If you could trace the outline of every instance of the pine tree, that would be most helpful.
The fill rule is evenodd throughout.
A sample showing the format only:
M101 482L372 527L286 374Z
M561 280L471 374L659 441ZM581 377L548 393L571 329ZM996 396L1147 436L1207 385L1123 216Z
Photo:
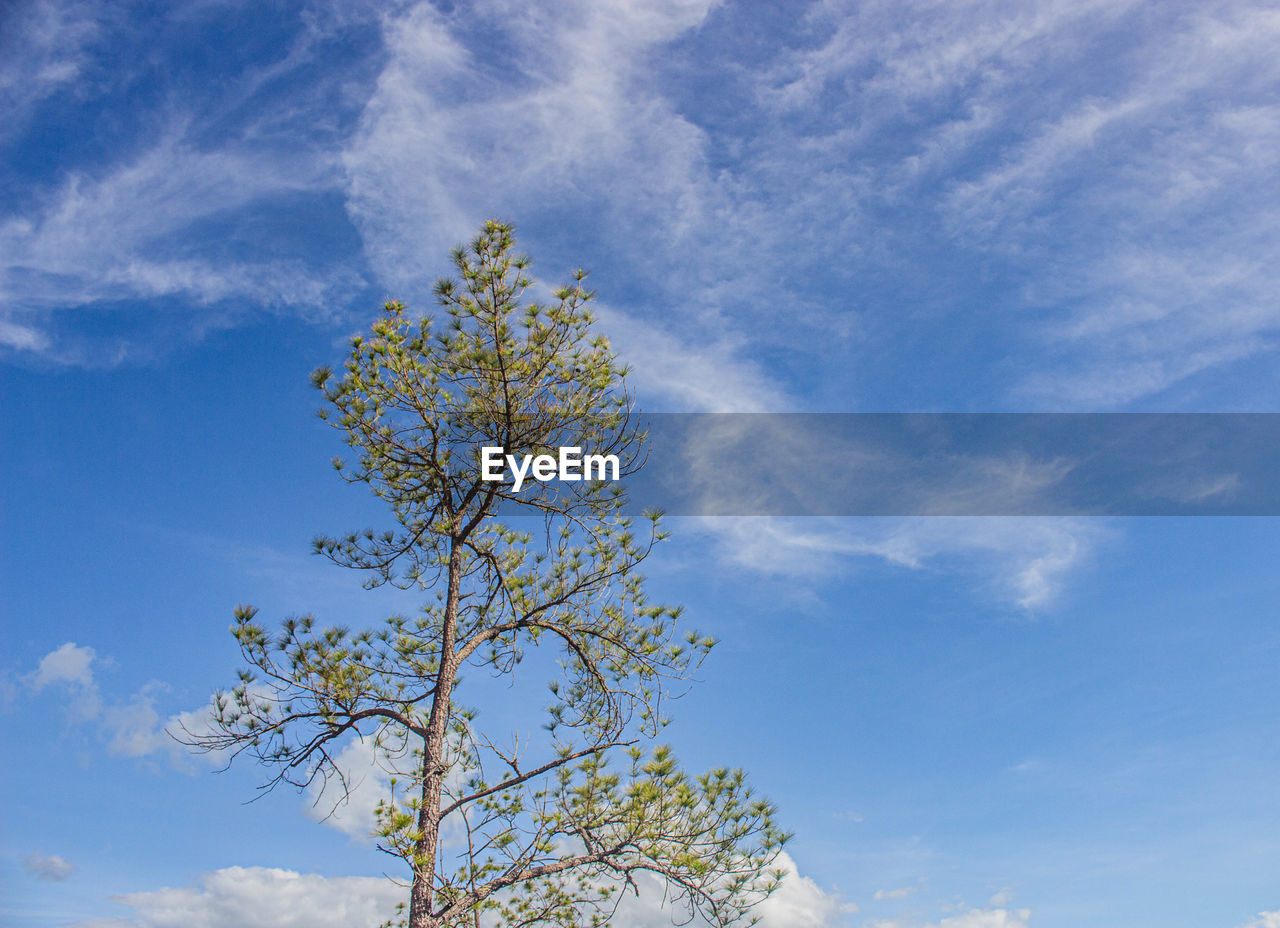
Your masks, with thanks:
M785 839L769 803L754 796L741 771L722 769L691 777L657 739L667 722L665 705L713 647L715 640L683 627L680 609L649 601L639 567L664 535L658 513L630 519L620 484L599 480L527 484L482 479L481 448L499 446L514 455L552 453L565 445L617 456L624 474L643 466L645 443L620 366L605 339L593 333L583 270L545 306L527 299L530 260L516 253L512 226L488 221L470 246L453 251L457 278L438 280L434 293L449 318L441 330L392 301L367 337L355 337L342 375L320 368L313 377L330 405L320 414L341 431L358 459L334 464L348 481L366 484L391 508L396 528L316 539L317 553L366 575L366 582L435 591L435 601L415 617L393 616L376 629L321 628L311 616L286 621L270 635L249 605L238 608L233 630L247 665L236 688L217 695L213 733L183 736L195 749L251 756L274 772L268 785L344 781L334 753L350 737L373 738L381 755L402 768L377 815L379 848L404 861L411 893L400 923L415 928L446 926L604 925L621 897L645 872L663 882L677 920L700 916L715 925L739 924L782 877L773 867ZM540 756L501 746L459 699L460 676L468 668L509 675L529 650L555 649L561 670L553 682Z

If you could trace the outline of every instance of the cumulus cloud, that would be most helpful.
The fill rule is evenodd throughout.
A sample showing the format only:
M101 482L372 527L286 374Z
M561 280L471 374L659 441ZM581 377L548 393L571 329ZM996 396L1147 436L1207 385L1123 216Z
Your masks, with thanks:
M368 840L376 825L377 804L391 797L391 778L398 771L400 758L389 756L385 750L379 749L372 737L351 739L332 759L342 778L318 779L308 788L308 813L312 818L338 830L359 841Z
M192 770L193 752L182 741L215 733L216 697L212 696L204 705L164 716L156 704L169 687L154 680L119 700L101 696L94 666L104 664L92 648L68 642L41 658L36 670L25 678L36 692L49 688L70 699L73 721L93 724L94 732L111 755L134 758L161 757L177 770ZM376 825L375 807L391 794L390 778L406 768L405 753L377 746L373 737L350 738L332 759L340 775L327 779L319 776L306 790L305 808L309 816L358 840L367 840ZM195 754L214 766L227 762L228 753L222 749ZM265 697L272 693L263 683L250 684L250 693ZM457 834L449 828L443 838L453 840Z
M35 671L26 678L33 692L38 693L51 688L69 697L68 709L73 719L87 721L98 717L102 710L102 701L93 671L96 654L92 648L79 646L72 642L66 642L42 658Z
M63 697L67 701L70 717L77 722L104 721L95 728L107 739L110 751L121 754L146 753L152 748L134 753L132 747L149 738L144 731L152 692L157 685L151 684L121 704L108 703L102 698L95 670L105 664L92 647L66 642L40 659L35 670L24 678L34 694L49 690Z
M1004 887L994 893L988 901L989 905L995 907L1006 907L1012 903L1014 896L1014 890L1010 887Z
M787 874L778 890L752 910L752 916L759 918L760 928L839 928L847 923L843 916L857 912L857 906L846 902L836 893L823 890L812 880L799 874L794 860L784 852L777 861L777 866ZM650 873L636 874L634 891L629 890L620 897L617 909L609 919L609 924L618 928L669 928L674 924L684 923L688 916L686 912L672 908L667 902L667 895L661 881ZM689 924L694 928L706 928L707 923L696 916Z
M151 681L132 693L120 698L103 697L96 672L110 663L97 655L93 648L68 641L40 659L35 670L24 678L35 693L48 690L66 698L72 720L78 723L94 722L93 729L110 754L126 757L166 756L176 767L184 767L189 754L167 732L186 729L196 733L208 733L211 729L213 701L198 709L177 713L164 719L156 705L159 696L169 688L159 681Z
M110 752L119 756L132 757L143 757L162 750L174 752L179 748L163 731L160 715L155 706L156 695L168 688L161 684L153 682L144 686L121 703L110 705L105 708L103 715L109 737L107 747Z
M72 642L67 642L45 656L40 660L32 681L37 692L54 683L72 684L85 689L95 686L91 666L96 656L93 648L78 646Z
M130 918L78 922L73 928L349 928L354 925L374 925L393 916L396 904L405 900L405 890L383 877L331 877L263 867L229 867L207 874L198 887L169 888L117 895L112 900L135 910Z
M857 906L842 899L838 893L824 890L811 879L800 874L793 858L784 851L776 865L787 874L778 890L752 910L752 915L759 918L762 928L837 928L846 924L844 916L857 912ZM618 910L609 923L620 928L665 928L673 923L673 910L665 904L665 895L661 882L655 877L645 874L637 879L637 892L624 895ZM707 924L699 918L690 923L698 928Z
M1280 928L1280 910L1265 912L1260 912L1256 918L1240 926L1240 928Z
M94 667L103 663L92 648L68 642L46 655L27 679L36 691L51 688L70 698L75 722L94 722L94 731L112 755L135 758L161 757L177 770L192 770L192 751L174 736L187 740L215 733L215 696L204 705L164 716L156 704L168 687L153 680L122 699L104 699L100 693ZM390 779L405 766L404 756L376 746L372 737L350 739L332 759L342 775L330 779L318 778L306 789L306 811L311 817L358 840L367 840L376 824L376 805L391 795ZM208 764L222 764L228 759L227 751L215 750L199 754ZM260 682L250 685L251 692L266 697L270 691Z
M764 928L832 928L845 924L844 916L858 912L856 904L844 900L838 893L823 889L813 880L800 874L793 858L784 852L779 858L778 866L786 872L783 882L777 891L760 905L757 913Z
M43 855L37 852L32 852L23 856L23 868L38 880L57 882L65 881L77 868L59 855Z
M114 896L112 900L135 910L129 918L81 921L70 928L292 928L348 928L353 925L372 925L390 917L408 892L386 877L329 877L261 867L228 867L205 875L199 886L160 889ZM794 860L784 854L779 864L790 873L780 889L756 910L763 928L835 928L844 924L842 916L857 910L795 872ZM664 895L656 878L642 873L637 882L640 894L626 893L610 924L619 928L666 928L672 924L672 911L663 904ZM985 922L955 928L988 928Z

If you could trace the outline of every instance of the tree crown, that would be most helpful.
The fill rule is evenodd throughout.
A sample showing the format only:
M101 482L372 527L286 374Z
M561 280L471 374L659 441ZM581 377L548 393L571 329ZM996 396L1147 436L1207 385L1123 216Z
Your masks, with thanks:
M238 609L233 631L248 665L234 691L218 695L214 735L187 737L197 749L247 753L277 771L270 784L347 783L333 751L347 737L371 738L383 763L396 774L375 826L380 848L406 862L411 874L410 927L491 924L597 925L639 873L653 874L694 914L727 926L773 889L780 874L769 869L785 840L768 803L754 797L741 772L722 769L695 778L678 769L668 747L645 748L668 722L664 709L673 682L687 681L716 642L682 626L680 608L649 602L639 566L664 536L657 512L632 525L620 486L596 480L516 493L510 482L483 480L478 460L483 446L536 455L567 444L619 456L628 472L643 466L643 440L621 366L604 338L593 333L583 270L546 305L523 299L533 284L509 225L489 221L468 247L452 253L458 278L440 280L434 290L449 319L439 332L392 301L367 337L356 337L341 377L322 367L313 378L332 406L321 415L342 432L358 461L334 463L347 480L366 484L391 507L396 528L315 539L317 553L367 575L366 582L435 591L435 599L412 618L396 614L377 629L318 628L312 616L289 620L272 636L248 606ZM542 752L499 745L456 696L467 666L508 675L528 650L549 645L559 654L559 675L551 682Z

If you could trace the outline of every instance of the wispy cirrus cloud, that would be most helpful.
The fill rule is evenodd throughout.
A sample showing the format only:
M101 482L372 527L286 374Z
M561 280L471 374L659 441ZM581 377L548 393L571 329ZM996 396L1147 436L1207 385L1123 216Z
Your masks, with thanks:
M343 156L350 210L378 276L399 292L423 293L440 267L435 257L465 238L485 217L531 218L522 228L536 245L552 245L546 268L576 239L608 235L611 259L632 266L614 286L648 279L648 293L629 298L614 290L604 295L615 306L606 318L616 345L627 358L644 364L649 390L679 404L692 402L703 408L751 406L778 391L723 322L725 291L752 260L728 247L726 236L742 235L743 212L706 162L707 137L652 82L645 66L664 44L704 21L714 3L679 2L643 7L626 3L584 4L566 16L532 5L491 2L450 17L423 3L386 22L387 63ZM497 36L502 55L472 47L477 32ZM656 311L650 302L681 293L680 312ZM696 268L714 247L721 262L712 274Z
M41 0L27 5L15 4L1 15L6 21L0 35L0 109L7 115L0 129L0 142L7 141L24 129L32 110L52 95L76 87L90 58L89 48L102 35L102 21L109 18L110 10L94 0Z
M1119 405L1157 394L1199 373L1272 350L1280 322L1273 295L1279 283L1271 258L1280 246L1273 222L1280 200L1270 193L1279 165L1280 111L1269 103L1280 80L1272 50L1280 35L1280 18L1273 9L1243 6L1196 12L1161 24L1161 38L1134 54L1133 75L1110 94L1079 100L1046 118L993 169L954 188L945 206L957 234L977 236L983 247L1030 255L1045 265L1034 301L1043 312L1043 338L1059 356L1049 369L1029 373L1020 388L1024 394L1077 407Z
M602 205L617 235L637 234L655 217L662 223L641 238L680 235L672 220L697 214L702 200L702 134L679 115L668 100L648 86L640 66L648 52L701 20L712 6L706 2L671 3L649 9L625 3L585 4L553 14L535 5L490 2L450 16L422 3L385 22L386 64L342 159L348 172L348 204L382 279L402 287L422 287L432 279L429 262L472 232L479 221L495 213L510 215L551 209L562 196L567 208ZM502 54L471 48L478 34L495 34Z
M301 157L289 165L274 152L256 151L251 144L203 151L189 138L189 127L175 127L139 156L96 177L76 172L43 198L42 206L28 215L0 220L0 252L6 256L0 271L0 304L6 317L0 336L10 346L74 363L102 364L113 353L147 357L159 352L141 336L119 338L111 354L62 342L56 321L66 312L129 302L140 303L137 314L186 315L192 333L223 327L259 308L283 310L321 317L332 316L350 293L365 285L357 268L346 261L325 269L271 241L261 251L233 227L275 209L287 210L332 182L331 170L322 157ZM232 226L225 239L209 241L207 233Z
M611 273L604 320L647 394L678 408L746 410L797 408L856 368L908 349L908 368L937 366L899 339L917 321L896 319L892 291L923 277L941 309L928 323L945 336L949 321L964 313L1011 346L999 372L956 367L960 382L987 381L985 396L1081 409L1139 403L1196 376L1269 352L1274 324L1274 184L1278 112L1266 96L1280 72L1266 52L1280 24L1264 4L1180 5L1158 13L1134 3L817 3L767 45L732 44L733 9L708 2L585 4L574 15L494 0L463 13L403 3L376 17L382 46L376 78L347 91L356 119L296 148L281 144L316 105L294 87L269 96L277 81L305 65L315 41L303 38L279 61L241 76L228 111L268 113L208 146L208 114L178 118L140 150L101 171L73 173L0 226L0 293L12 309L0 323L0 341L20 350L76 360L50 326L59 308L130 299L176 304L191 331L236 323L232 303L324 317L365 283L361 269L397 294L422 293L440 268L438 256L492 213L517 218L548 275L584 247ZM835 548L917 567L950 557L984 563L1001 597L1026 605L1045 604L1096 543L1092 533L1010 527L1005 531L878 530L838 539ZM325 263L233 245L253 216L321 190L336 197L360 235L359 255ZM912 266L912 251L924 243L962 262L985 261L997 295L975 310L964 289ZM681 85L695 51L708 57L734 112ZM326 35L353 27L334 13L310 28ZM134 340L109 359L147 351ZM818 402L860 403L834 391ZM781 551L805 549L804 531Z
M820 41L780 57L761 80L760 98L802 130L810 162L836 171L844 161L868 170L891 218L887 234L909 253L929 241L955 255L970 253L987 268L984 314L1018 334L1018 361L1005 388L1014 401L1075 409L1112 407L1146 400L1196 377L1272 351L1279 320L1271 294L1275 291L1276 119L1272 102L1280 77L1272 52L1280 23L1272 5L1256 3L1149 5L1045 2L1018 4L984 1L954 4L819 4L808 19ZM911 217L937 233L906 235L902 220ZM831 116L815 123L807 119L820 104Z
M811 3L798 19L756 24L738 8L699 0L650 5L598 3L566 8L492 1L451 12L420 2L376 10L317 4L296 22L287 55L239 73L222 107L181 101L156 136L90 171L78 168L3 222L0 242L12 256L0 282L10 312L0 322L0 340L17 351L57 354L51 309L126 299L185 305L193 329L237 322L224 303L323 317L370 282L413 300L441 269L439 256L489 215L514 218L551 277L560 262L589 260L607 275L622 351L666 371L674 394L684 346L706 344L733 392L816 395L824 406L857 407L859 377L898 383L903 352L984 388L973 401L1082 409L1148 402L1274 350L1277 111L1276 12L1263 2L1149 5L1126 2ZM293 196L331 196L359 233L336 260L287 249L235 248L238 235ZM81 67L104 21L88 7L41 5L26 19L32 49L64 47L37 86L84 87ZM313 67L328 40L379 33L333 75ZM948 351L947 333L1000 345L1007 356L995 368ZM684 401L708 402L706 378L693 375Z
M977 323L1018 346L997 394L1009 401L1078 409L1124 406L1268 350L1276 321L1268 298L1276 198L1258 194L1275 172L1272 111L1274 14L1262 4L1181 5L1158 13L1135 3L816 4L747 67L743 49L721 43L735 14L726 8L680 3L643 16L627 5L597 5L573 21L493 2L466 19L419 6L387 20L388 63L345 154L350 208L384 277L412 289L425 283L423 257L459 239L487 213L534 215L533 240L564 250L575 236L607 226L606 259L627 264L642 284L618 309L680 343L705 340L718 352L728 332L741 371L770 356L769 375L783 383L799 373L777 362L798 351L841 382L840 356L861 356L878 339L899 340L892 289L925 290L945 314L973 313L964 289L912 265L911 254L945 255L944 267L984 262L989 292ZM662 53L705 53L722 75L716 89L739 105L728 115L709 96L686 93L671 76L690 72ZM474 36L500 36L501 55L484 54ZM546 216L565 219L577 232L538 227Z
M184 294L207 304L240 292L262 303L284 302L311 303L321 294L315 286L298 287L297 277L272 281L273 268L235 259L220 261L174 247L174 239L201 221L234 213L264 199L308 191L324 184L327 169L322 160L312 158L286 165L275 152L254 152L250 146L203 151L186 138L190 128L177 126L137 158L95 178L76 172L49 195L34 216L9 218L0 225L0 243L7 260L0 296L9 307L24 309L67 307L130 296L144 298Z
M1112 530L1108 526L1091 519L1024 517L950 517L833 519L756 517L700 520L698 527L714 541L722 559L768 576L791 576L815 579L845 575L860 564L887 566L974 579L978 595L1029 610L1048 607L1058 599L1073 576L1090 563Z
M88 160L77 146L43 145L38 135L16 140L39 151L41 170L27 169L23 194L0 219L0 340L11 350L65 363L107 367L123 360L155 357L210 330L234 326L266 309L331 321L367 283L359 256L316 247L317 232L328 242L345 224L338 193L340 174L326 138L335 130L335 108L326 98L347 72L337 67L306 83L325 40L349 25L317 16L301 19L291 44L277 61L241 65L213 94L185 74L181 52L147 36L125 6L108 13L86 4L32 4L20 6L15 31L40 47L44 33L97 37L59 47L58 54L84 64L58 68L57 96L33 94L42 81L19 80L33 107L44 106L58 133L65 121L87 136L101 137L98 156ZM154 27L180 47L177 37L197 36L220 15L236 16L236 10L195 6L173 11ZM126 50L138 43L181 60L158 71ZM115 327L84 335L76 313L115 314ZM120 45L108 62L105 43ZM131 106L123 97L146 101Z

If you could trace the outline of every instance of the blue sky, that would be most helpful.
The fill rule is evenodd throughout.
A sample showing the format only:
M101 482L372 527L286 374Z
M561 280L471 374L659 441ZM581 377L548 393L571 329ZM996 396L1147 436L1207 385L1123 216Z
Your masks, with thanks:
M166 741L164 724L197 717L215 687L235 682L231 608L248 600L272 618L310 611L335 622L370 623L406 602L308 557L315 533L379 523L379 507L331 474L338 437L317 420L308 371L341 360L344 342L391 296L425 310L448 251L491 215L511 220L547 282L590 267L603 329L628 363L647 411L1279 411L1280 13L1272 3L1061 0L756 4L590 2L153 4L76 2L10 3L0 15L0 387L4 395L3 705L5 813L0 848L4 921L17 926L346 925L371 916L395 894L362 831L379 783L371 773L348 809L321 825L308 798L281 791L246 806L259 776L248 766L220 775ZM1275 928L1280 925L1280 640L1275 519L673 519L674 541L650 562L651 584L722 640L670 734L688 766L744 765L793 830L791 881L763 912L766 928ZM645 901L625 916L638 928L667 921ZM489 718L503 720L503 690L492 690Z

